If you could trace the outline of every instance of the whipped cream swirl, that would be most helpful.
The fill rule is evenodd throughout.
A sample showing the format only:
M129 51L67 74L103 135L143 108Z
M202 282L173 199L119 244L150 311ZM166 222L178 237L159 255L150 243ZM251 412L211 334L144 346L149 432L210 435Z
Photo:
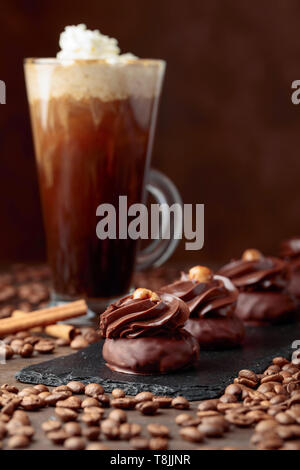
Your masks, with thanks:
M85 24L80 24L76 26L67 26L63 32L61 33L59 43L61 50L57 55L58 59L74 60L103 59L113 63L115 62L120 63L136 59L138 58L130 53L124 54L120 54L120 49L118 46L118 41L114 38L104 35L98 30L88 30Z

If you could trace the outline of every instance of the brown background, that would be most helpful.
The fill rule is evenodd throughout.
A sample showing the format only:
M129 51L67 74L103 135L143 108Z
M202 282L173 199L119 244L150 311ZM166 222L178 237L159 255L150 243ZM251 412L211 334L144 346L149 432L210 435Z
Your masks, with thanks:
M269 253L274 252L283 237L299 233L300 175L299 143L300 137L300 108L291 103L291 81L300 78L300 2L296 0L151 0L140 0L32 1L2 0L0 18L0 78L7 84L7 104L0 106L0 262L43 259L44 243L29 119L25 93L22 62L25 56L53 56L57 53L58 36L66 24L86 23L90 28L99 28L102 32L118 38L123 52L131 51L140 56L167 59L168 68L160 112L153 164L170 176L178 186L186 203L206 203L205 249L197 255L200 262L220 263L240 253L245 247L255 246ZM173 258L178 260L195 258L195 252L185 253L182 245Z

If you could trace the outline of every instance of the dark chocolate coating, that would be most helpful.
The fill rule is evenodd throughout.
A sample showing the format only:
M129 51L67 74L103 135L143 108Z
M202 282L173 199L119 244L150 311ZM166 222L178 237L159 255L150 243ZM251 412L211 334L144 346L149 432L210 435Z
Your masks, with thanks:
M296 309L296 304L292 297L287 293L275 291L246 291L240 293L238 299L235 313L240 319L246 323L255 325L281 323L293 319Z
M284 322L292 319L297 308L297 305L294 298L289 291L288 287L287 270L287 263L279 258L269 257L263 257L257 260L247 261L242 259L231 262L218 271L223 275L227 275L240 290L237 302L235 313L240 319L246 323L254 325L277 323Z
M108 367L119 372L134 374L155 374L159 373L163 374L191 366L197 361L199 354L199 346L197 340L186 331L182 329L177 329L173 334L149 337L127 338L107 338L104 344L102 353Z
M292 237L292 238L285 240L281 243L280 252L281 257L285 259L288 265L288 291L299 300L300 298L300 237Z
M245 334L245 329L243 323L239 318L233 317L203 317L201 318L190 318L185 325L185 329L193 335L199 342L201 349L229 349L240 346L242 344Z

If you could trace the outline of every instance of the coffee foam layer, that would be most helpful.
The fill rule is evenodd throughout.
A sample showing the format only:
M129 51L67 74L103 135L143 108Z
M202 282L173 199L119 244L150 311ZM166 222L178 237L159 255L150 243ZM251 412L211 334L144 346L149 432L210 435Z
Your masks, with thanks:
M28 59L25 64L25 72L29 101L42 100L48 100L65 96L69 96L76 100L96 98L106 101L125 99L131 96L150 98L159 95L165 68L165 62L157 60L144 60L138 59L123 63L118 62L114 63L104 60L61 61L56 59Z

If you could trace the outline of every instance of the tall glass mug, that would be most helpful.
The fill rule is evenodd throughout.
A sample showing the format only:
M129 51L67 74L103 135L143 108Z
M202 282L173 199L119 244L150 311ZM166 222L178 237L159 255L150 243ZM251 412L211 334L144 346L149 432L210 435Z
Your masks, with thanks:
M153 241L144 252L137 253L137 240L128 239L98 239L96 229L99 218L96 214L97 207L102 203L111 204L117 209L119 205L119 196L127 196L128 206L145 201L146 188L159 203L182 203L175 187L167 178L156 171L149 169L158 105L166 64L159 60L135 60L125 63L110 63L104 60L81 60L71 61L52 59L25 59L25 75L30 108L49 260L53 277L53 299L63 301L84 298L88 301L89 306L97 311L110 301L129 292L134 268L141 269L154 265L159 265L171 255L177 243L171 234L170 240Z

